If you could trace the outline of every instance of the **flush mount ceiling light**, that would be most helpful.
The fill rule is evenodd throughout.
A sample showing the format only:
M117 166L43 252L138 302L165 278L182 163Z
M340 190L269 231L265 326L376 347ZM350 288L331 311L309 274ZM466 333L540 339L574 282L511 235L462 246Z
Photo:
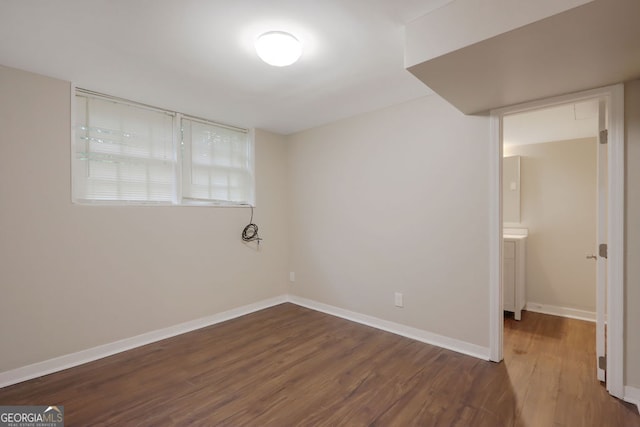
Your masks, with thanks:
M291 65L299 59L302 53L302 46L299 40L291 34L280 31L270 31L259 36L255 44L256 50L259 57L269 65L281 67Z

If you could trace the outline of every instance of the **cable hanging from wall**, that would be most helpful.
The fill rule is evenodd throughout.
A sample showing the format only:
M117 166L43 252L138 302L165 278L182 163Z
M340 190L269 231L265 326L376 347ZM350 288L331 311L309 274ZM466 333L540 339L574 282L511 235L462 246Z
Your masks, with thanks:
M253 205L250 205L251 211L251 217L248 225L243 229L242 234L242 240L245 242L251 242L255 241L259 246L261 241L263 239L259 237L258 230L258 226L253 223L253 219L254 209Z

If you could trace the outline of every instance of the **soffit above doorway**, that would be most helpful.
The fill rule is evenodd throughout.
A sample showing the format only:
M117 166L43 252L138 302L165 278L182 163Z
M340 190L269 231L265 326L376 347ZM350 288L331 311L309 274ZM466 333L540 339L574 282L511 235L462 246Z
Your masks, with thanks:
M465 114L481 113L492 109L623 82L640 77L640 25L636 22L640 12L640 3L636 0L595 0L588 3L524 26L411 66L407 68L425 84Z

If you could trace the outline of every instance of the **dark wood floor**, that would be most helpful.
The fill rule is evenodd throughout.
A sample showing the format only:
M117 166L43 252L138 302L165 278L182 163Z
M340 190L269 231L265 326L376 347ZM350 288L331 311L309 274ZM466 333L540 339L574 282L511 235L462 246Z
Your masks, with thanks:
M505 319L505 362L498 364L483 361L289 304L284 304L230 321L0 390L0 404L64 405L66 426L104 425L135 426L185 425L274 426L316 425L447 426L613 426L640 426L640 418L635 407L612 398L595 378L594 357L594 324L525 312L521 322Z

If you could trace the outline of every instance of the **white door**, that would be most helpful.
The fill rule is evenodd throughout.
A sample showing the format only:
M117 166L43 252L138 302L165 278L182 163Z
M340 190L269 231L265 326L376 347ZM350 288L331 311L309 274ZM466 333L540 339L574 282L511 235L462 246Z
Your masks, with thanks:
M607 208L608 204L607 197L607 142L606 101L602 98L599 102L599 131L597 157L597 206L596 257L596 353L597 378L601 381L605 381L606 359L606 305L607 285L606 281L607 257L606 251L607 235Z

